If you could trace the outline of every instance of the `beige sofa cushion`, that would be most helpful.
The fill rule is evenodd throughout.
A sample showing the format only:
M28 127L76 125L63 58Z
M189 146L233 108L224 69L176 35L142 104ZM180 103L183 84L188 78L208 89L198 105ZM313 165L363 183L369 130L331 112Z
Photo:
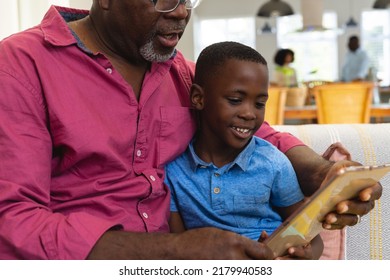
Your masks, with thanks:
M321 155L331 143L340 142L351 152L352 159L366 165L378 165L390 162L390 123L383 124L330 124L320 125L316 124L304 125L289 125L273 126L276 130L288 132L296 136ZM360 224L346 229L345 240L343 233L331 233L329 237L324 237L324 242L326 247L324 254L329 255L324 258L335 259L342 258L355 260L376 259L390 259L390 175L386 175L381 182L383 186L383 193L381 199L377 202L375 207L369 214L364 216Z

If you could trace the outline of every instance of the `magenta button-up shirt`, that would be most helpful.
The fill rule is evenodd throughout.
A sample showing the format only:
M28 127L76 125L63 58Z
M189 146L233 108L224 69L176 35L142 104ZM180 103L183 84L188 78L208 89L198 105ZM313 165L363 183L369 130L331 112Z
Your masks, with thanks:
M169 192L163 184L164 165L185 150L195 131L195 123L191 113L188 93L192 80L193 64L187 62L179 51L167 62L153 64L150 71L145 76L138 102L132 89L102 54L92 54L79 45L63 18L67 14L83 18L88 12L52 6L40 25L5 39L0 44L0 259L84 259L101 235L111 227L135 232L168 232ZM291 136L280 134L265 124L258 134L285 151L301 142Z

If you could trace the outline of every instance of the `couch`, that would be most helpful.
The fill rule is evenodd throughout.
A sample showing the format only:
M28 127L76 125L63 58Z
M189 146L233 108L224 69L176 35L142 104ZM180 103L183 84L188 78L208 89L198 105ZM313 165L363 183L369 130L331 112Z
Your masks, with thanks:
M378 165L386 163L390 163L390 123L383 123L379 124L323 124L287 125L275 125L274 128L280 131L288 132L296 136L313 149L321 155L331 143L340 142L351 152L352 159L366 165ZM324 259L340 259L357 260L380 259L390 259L390 174L388 174L380 181L383 186L383 193L381 199L377 201L374 209L368 214L362 217L361 223L352 227L348 227L341 231L325 231L323 238L326 247L324 251Z

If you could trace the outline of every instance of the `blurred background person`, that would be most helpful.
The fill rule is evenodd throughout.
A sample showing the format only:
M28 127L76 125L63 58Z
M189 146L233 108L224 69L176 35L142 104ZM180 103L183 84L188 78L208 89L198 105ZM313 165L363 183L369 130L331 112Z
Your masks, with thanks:
M290 65L294 60L294 52L290 49L279 49L276 53L274 57L274 62L276 65L274 72L273 79L271 85L286 87L297 87L298 84L297 79L296 70Z
M367 76L369 69L369 58L365 50L360 47L359 36L354 35L349 37L348 46L348 51L345 56L344 63L342 69L341 81L347 82L354 81L358 81L365 80Z

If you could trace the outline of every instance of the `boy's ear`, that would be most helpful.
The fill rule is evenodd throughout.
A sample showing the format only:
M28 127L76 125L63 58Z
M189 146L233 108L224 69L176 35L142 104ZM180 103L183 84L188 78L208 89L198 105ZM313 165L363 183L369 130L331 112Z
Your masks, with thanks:
M194 108L198 110L202 110L204 106L204 91L202 87L196 84L191 85L190 94L191 103Z

